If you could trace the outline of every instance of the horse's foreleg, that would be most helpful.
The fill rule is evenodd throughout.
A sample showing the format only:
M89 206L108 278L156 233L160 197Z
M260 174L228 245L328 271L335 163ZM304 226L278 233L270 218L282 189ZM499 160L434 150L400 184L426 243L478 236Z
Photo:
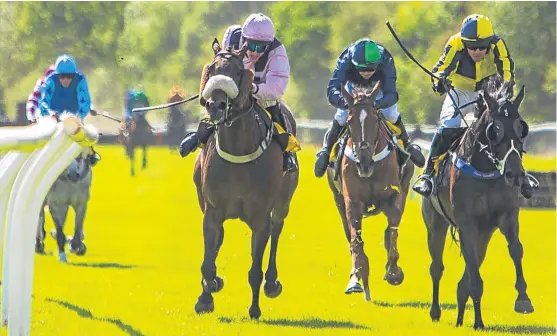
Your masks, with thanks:
M45 220L45 215L44 208L45 204L43 204L40 211L38 224L37 228L36 239L35 248L35 252L40 254L44 254L45 250L45 245L44 243L46 232L44 228Z
M142 169L145 169L147 166L147 146L145 145L141 148L143 148L143 156L142 165Z
M212 208L207 208L204 214L203 224L204 246L204 259L201 267L202 279L202 293L199 297L194 309L198 314L211 312L215 309L212 294L221 290L224 284L222 279L216 276L216 258L219 246L219 242L222 244L220 237L222 231L224 219Z
M507 241L509 253L513 261L516 272L516 278L515 287L518 293L518 296L515 302L514 310L519 313L531 313L535 310L526 292L527 286L523 273L522 263L523 253L523 247L518 236L519 232L518 215L518 211L517 209L504 218L501 218L500 229Z
M75 220L74 231L74 235L71 240L70 245L70 252L74 253L80 256L84 255L86 252L86 246L83 242L84 236L83 227L84 229L84 222L86 214L87 208L87 204L88 200L84 200L83 203L73 207L76 213Z
M56 230L56 238L58 246L59 252L59 258L61 262L66 262L67 260L65 252L66 237L64 233L64 227L67 216L69 205L49 205L49 210L51 214Z
M465 308L468 297L472 297L474 308L475 318L474 329L480 329L484 328L483 320L481 314L481 298L483 294L483 281L479 273L478 240L479 235L478 224L474 219L461 212L455 211L455 220L459 229L459 234L462 254L466 263L464 274L458 284L457 295L458 306L457 321L457 326L462 326Z
M427 236L429 253L431 258L431 262L429 271L432 281L432 302L430 310L430 316L433 322L439 321L441 315L441 311L439 303L439 289L440 281L444 272L443 257L444 248L449 224L433 207L432 202L424 198L422 208L422 215L426 224L427 230Z
M259 299L260 289L263 278L262 263L264 252L270 236L271 220L270 214L267 214L264 218L258 219L252 219L248 224L252 230L251 246L252 264L248 274L249 283L252 290L252 303L249 309L249 316L253 319L258 319L261 315L261 310L259 304Z
M269 257L269 261L268 268L265 274L265 279L264 292L267 297L272 298L276 298L281 294L282 290L282 284L277 280L278 276L277 263L276 261L277 257L278 244L279 240L283 227L284 223L284 219L275 219L273 214L273 218L271 222L271 245Z
M364 206L362 202L351 201L347 198L345 205L347 212L347 220L349 225L350 235L350 249L352 257L352 266L351 279L348 286L361 279L365 298L366 301L371 301L371 296L369 286L369 261L364 251L364 243L362 237L362 221Z
M388 220L388 226L385 231L384 236L384 246L387 252L386 272L384 278L390 285L400 285L404 279L404 274L401 268L397 265L399 258L399 254L397 246L398 236L398 230L401 220L403 207L402 206L402 198L401 194L396 194L393 204L390 204L383 210Z

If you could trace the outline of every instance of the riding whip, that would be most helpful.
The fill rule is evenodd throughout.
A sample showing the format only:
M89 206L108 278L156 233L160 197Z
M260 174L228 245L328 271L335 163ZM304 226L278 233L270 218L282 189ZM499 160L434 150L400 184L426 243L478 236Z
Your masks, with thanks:
M180 101L170 103L162 105L152 106L132 109L132 113L148 111L153 110L155 110L167 108L181 104L194 100L198 98L199 98L199 94L197 94L193 96Z
M398 37L396 33L388 21L386 21L386 24L391 33L401 48L408 57L425 72L432 78L439 80L440 78L431 72L421 65L405 47ZM461 118L465 123L468 128L469 126L464 117L458 105L455 101L450 92L453 88L449 83L443 83L447 94L449 96L455 107L455 114L460 114ZM471 104L466 104L461 107L470 105Z

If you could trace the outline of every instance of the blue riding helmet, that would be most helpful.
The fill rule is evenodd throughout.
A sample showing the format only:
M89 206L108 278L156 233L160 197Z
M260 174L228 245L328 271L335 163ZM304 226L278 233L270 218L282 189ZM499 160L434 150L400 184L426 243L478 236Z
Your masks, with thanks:
M77 68L76 63L73 57L69 55L65 54L58 57L55 64L55 70L57 74L69 74L73 75L77 73Z

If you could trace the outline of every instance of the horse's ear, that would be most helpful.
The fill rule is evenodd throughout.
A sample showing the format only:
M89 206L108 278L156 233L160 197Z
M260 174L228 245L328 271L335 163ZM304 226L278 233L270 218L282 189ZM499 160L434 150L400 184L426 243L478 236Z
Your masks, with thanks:
M239 51L238 56L242 59L244 58L248 50L248 44L246 43L244 43Z
M222 49L219 42L217 38L216 37L212 43L212 49L214 53L214 55L218 54Z
M351 94L347 92L344 85L341 85L341 93L348 105L351 106L354 104L354 98Z
M378 80L372 90L371 97L374 99L380 91L381 87L381 80Z
M485 91L483 93L484 102L485 101L489 110L495 112L497 111L497 107L498 105L497 100L492 97Z
M513 105L518 109L521 103L524 98L525 94L525 87L523 84L519 93L513 102Z

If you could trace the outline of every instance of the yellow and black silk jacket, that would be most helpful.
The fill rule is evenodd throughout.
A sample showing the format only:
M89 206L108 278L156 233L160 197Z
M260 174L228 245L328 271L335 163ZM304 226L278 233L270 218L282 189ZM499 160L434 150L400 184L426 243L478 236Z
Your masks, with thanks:
M461 38L460 33L457 33L448 40L442 55L431 71L439 77L445 77L450 79L454 87L462 90L471 91L477 91L481 88L482 80L499 73L506 81L514 81L514 63L503 39L495 35L486 55L482 61L477 63L471 58L466 49Z

